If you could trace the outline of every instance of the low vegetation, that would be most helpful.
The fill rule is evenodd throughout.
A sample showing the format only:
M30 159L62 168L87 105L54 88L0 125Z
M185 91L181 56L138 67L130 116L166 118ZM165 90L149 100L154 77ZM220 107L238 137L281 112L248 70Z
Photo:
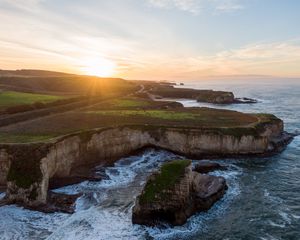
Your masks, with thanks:
M168 98L182 98L195 99L201 102L209 102L214 103L220 101L222 98L224 102L220 102L220 103L233 102L234 98L234 97L233 93L229 92L220 91L206 90L200 90L184 88L175 88L174 86L165 84L161 85L156 84L150 89L150 93L163 97Z
M168 84L159 84L151 82L142 82L138 84L133 81L127 81L120 79L109 79L32 70L28 70L3 72L0 76L0 84L2 91L0 95L0 112L4 115L0 115L0 143L21 143L45 141L55 137L80 131L86 131L96 128L100 128L120 126L128 126L176 127L186 129L195 128L214 133L238 136L245 134L258 134L256 125L270 120L274 116L247 114L227 110L204 108L183 108L179 102L154 101L149 98L147 91L169 91L176 95L180 94L198 96L199 91L191 89L185 90L174 88ZM208 98L212 93L221 94L221 92L201 91L202 95ZM23 93L16 89L30 89L33 93ZM3 111L5 107L7 111Z
M41 103L41 104L55 101L66 98L62 96L60 96L41 94L25 93L21 92L9 91L3 91L1 92L0 93L0 110L2 110L6 108L19 105L23 105L37 103Z
M179 120L177 121L184 120L188 120L193 119L198 115L191 113L185 112L181 112L162 110L108 110L110 111L87 112L93 114L98 114L106 116L110 116L121 117L121 116L128 117L136 117L153 118L157 118L163 120Z
M28 91L36 93L40 93L74 95L101 95L101 94L105 95L111 92L123 92L128 90L132 90L137 88L137 84L118 78L104 78L71 74L59 73L43 71L30 70L24 71L6 73L0 72L0 85L2 89L12 89L15 91Z
M131 125L169 127L199 128L209 132L227 135L241 136L246 134L257 135L259 134L255 126L262 121L275 117L272 115L264 115L246 114L234 111L206 108L184 108L177 104L170 102L163 102L153 101L149 99L133 97L127 97L125 98L116 98L86 107L82 106L81 109L37 118L30 121L24 121L14 125L9 125L0 128L0 142L6 143L13 142L30 142L43 141L55 137L71 133L90 130L94 128L98 128L127 125Z
M150 106L151 104L149 101L136 99L132 98L134 99L121 99L113 100L110 105L114 107L126 108L130 108L145 107Z
M0 143L21 143L34 142L38 142L47 140L54 137L56 136L53 134L36 135L34 134L24 134L20 133L18 134L0 133Z
M141 195L139 200L141 204L146 203L150 203L156 200L166 198L167 196L166 190L167 190L173 187L180 179L184 174L185 172L185 168L191 164L191 160L176 160L171 162L163 164L161 168L159 173L152 175L150 179L147 183Z

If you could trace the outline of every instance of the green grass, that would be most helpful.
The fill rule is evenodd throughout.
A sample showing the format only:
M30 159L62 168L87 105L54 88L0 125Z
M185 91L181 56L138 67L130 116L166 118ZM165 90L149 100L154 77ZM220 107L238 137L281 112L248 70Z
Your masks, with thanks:
M38 142L48 140L56 136L54 135L43 135L25 134L14 134L4 133L0 133L0 142L3 143L23 143Z
M20 105L32 104L36 102L39 102L46 103L54 101L65 98L66 97L52 95L36 94L30 93L26 93L10 91L2 91L4 92L0 92L0 109L3 109L9 107Z
M163 199L166 197L165 190L172 188L184 174L185 172L185 168L191 164L191 160L176 160L171 162L163 164L158 174L154 176L154 179L150 179L147 183L141 196L140 197L140 202L141 204L145 203L149 203L148 204L157 199Z
M133 116L138 117L138 116L142 117L151 118L156 118L166 120L185 120L194 119L197 115L193 113L185 112L180 112L161 110L109 110L105 111L89 111L88 113L94 114L98 114L108 116L118 116L129 117Z
M117 99L119 100L114 100L112 103L113 106L115 107L128 108L141 107L145 107L150 105L151 104L147 101L138 100L130 99Z
M277 121L281 120L274 115L272 114L260 113L256 113L258 114L253 114L253 116L255 116L259 118L260 122L269 122L273 121Z

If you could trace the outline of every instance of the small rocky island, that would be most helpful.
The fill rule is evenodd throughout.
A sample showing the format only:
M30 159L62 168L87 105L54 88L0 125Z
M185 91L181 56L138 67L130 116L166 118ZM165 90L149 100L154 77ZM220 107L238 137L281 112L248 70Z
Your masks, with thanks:
M165 222L175 225L181 225L185 223L189 217L198 212L207 210L211 208L211 206L223 196L227 189L226 181L223 177L219 177L202 174L192 171L191 160L178 160L163 164L160 171L151 175L146 184L140 196L137 197L132 215L132 220L134 224L150 225L150 226Z
M257 103L257 100L245 97L241 98L236 98L232 92L224 91L204 90L185 88L177 88L172 84L156 84L158 83L152 85L148 84L149 93L159 99L162 98L189 99L193 99L199 102L203 102L217 104L244 104Z

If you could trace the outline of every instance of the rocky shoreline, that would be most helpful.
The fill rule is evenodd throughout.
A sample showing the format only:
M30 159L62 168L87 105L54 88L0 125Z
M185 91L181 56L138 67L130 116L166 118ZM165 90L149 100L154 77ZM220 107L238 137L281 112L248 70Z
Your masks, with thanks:
M156 84L148 84L148 85L145 91L154 99L170 98L179 99L179 98L184 99L193 99L199 102L205 102L215 104L250 104L257 103L257 100L250 98L245 97L241 98L236 98L232 92L225 91L203 90L187 88L177 88L172 84L160 84L154 83Z
M29 208L42 209L47 209L49 182L54 187L60 187L66 184L78 183L83 180L100 180L101 178L96 178L89 173L79 175L74 174L74 170L84 168L92 164L101 164L105 166L113 164L116 160L135 151L144 147L150 146L165 149L189 157L197 159L210 158L222 158L226 156L236 157L243 156L264 156L277 153L283 150L286 145L292 140L293 136L282 131L280 127L271 124L263 134L267 136L256 137L250 136L229 136L204 134L203 131L187 130L184 131L171 128L162 132L158 130L141 130L137 128L126 127L118 128L112 128L100 131L90 132L90 137L85 134L84 138L77 135L71 135L49 145L9 145L10 153L2 147L1 161L5 164L5 159L12 159L13 161L6 163L8 176L6 195L5 199L6 203L16 203ZM23 166L22 156L27 159L30 154L31 158L30 166L31 178L27 179L22 170L27 171L28 164ZM203 151L207 144L208 149L215 148L214 152L207 150ZM55 184L55 180L63 180L59 185ZM181 142L173 142L182 139L186 139L186 141ZM13 153L26 154L24 155L13 155ZM218 146L218 141L223 144ZM223 150L218 147L223 145ZM210 143L210 137L214 143ZM31 172L40 170L41 168L41 172ZM187 147L184 149L180 148L183 146ZM194 141L187 141L192 138ZM202 145L205 140L206 145ZM203 146L200 150L198 146Z

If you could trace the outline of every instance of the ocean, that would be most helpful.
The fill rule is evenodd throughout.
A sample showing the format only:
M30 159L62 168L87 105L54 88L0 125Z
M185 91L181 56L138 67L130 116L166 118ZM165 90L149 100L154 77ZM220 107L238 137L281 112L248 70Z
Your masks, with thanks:
M110 179L99 182L86 182L58 189L55 191L69 193L83 192L85 194L77 200L75 213L71 215L60 213L47 214L27 210L13 205L0 207L0 240L25 239L92 239L103 240L126 239L130 240L139 239L164 239L217 240L254 239L269 240L282 239L295 240L300 239L300 137L296 137L283 152L275 156L259 158L225 159L214 160L228 166L228 170L214 172L213 174L225 177L229 188L225 196L208 211L192 216L184 226L172 227L167 225L159 227L145 227L131 224L131 211L135 198L141 190L146 178L166 160L184 157L175 155L163 150L147 149L141 153L120 160L113 166L105 170ZM205 107L223 108L246 112L259 112L272 113L284 120L286 130L290 132L300 131L300 82L287 80L277 81L268 80L263 82L241 82L215 81L187 82L184 87L203 89L226 90L233 91L237 97L246 97L258 99L258 103L254 104L219 105L206 104L184 99L178 100L187 107Z

